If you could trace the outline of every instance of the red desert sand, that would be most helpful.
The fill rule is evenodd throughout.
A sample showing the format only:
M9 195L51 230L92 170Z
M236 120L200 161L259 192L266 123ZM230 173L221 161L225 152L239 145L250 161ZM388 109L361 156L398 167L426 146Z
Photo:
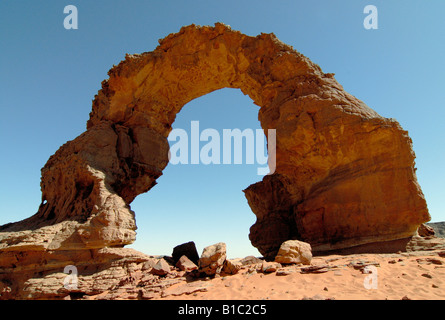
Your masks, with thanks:
M445 250L434 250L389 254L371 254L331 255L313 258L310 265L293 265L283 266L274 272L266 273L262 271L262 263L246 265L235 275L218 275L214 277L198 278L189 277L183 272L177 273L175 278L164 278L158 283L157 290L152 291L150 299L177 300L299 300L303 299L336 300L409 300L432 300L445 299ZM136 289L133 285L129 284L127 288L122 287L120 293L114 292L113 299L139 299L145 288ZM88 297L92 299L110 298L109 293L105 292L100 295ZM365 266L375 266L374 273L366 273Z
M271 299L275 300L304 299L334 299L339 300L348 299L388 299L392 300L407 299L445 299L445 251L431 253L371 254L362 254L345 256L335 255L313 258L312 265L319 266L328 266L318 273L302 273L303 266L290 266L269 274L256 272L254 268L245 268L235 275L187 283L180 283L168 288L160 299L227 299L231 300L242 299ZM366 274L361 271L360 264L376 263L377 274ZM185 294L194 288L203 288L191 294ZM372 283L373 275L377 280L375 289Z

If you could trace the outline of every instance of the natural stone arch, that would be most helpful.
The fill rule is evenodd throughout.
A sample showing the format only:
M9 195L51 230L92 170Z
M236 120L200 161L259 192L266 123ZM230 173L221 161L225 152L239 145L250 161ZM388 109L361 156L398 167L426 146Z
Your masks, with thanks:
M154 51L136 55L127 55L125 61L112 68L94 100L86 132L61 147L48 161L42 171L42 203L36 215L17 223L3 226L2 247L11 250L77 250L124 246L134 242L136 226L133 213L129 206L136 196L152 188L168 162L168 147L167 138L176 115L187 102L220 88L238 88L260 107L258 116L263 130L276 129L276 172L244 190L250 206L257 217L249 236L253 245L266 257L273 258L282 242L289 239L299 239L309 242L315 251L335 250L373 243L380 243L411 237L420 224L429 220L426 203L416 178L411 140L395 120L383 118L359 100L344 91L331 74L326 74L306 57L281 42L272 33L250 37L221 24L210 27L188 26L162 40Z

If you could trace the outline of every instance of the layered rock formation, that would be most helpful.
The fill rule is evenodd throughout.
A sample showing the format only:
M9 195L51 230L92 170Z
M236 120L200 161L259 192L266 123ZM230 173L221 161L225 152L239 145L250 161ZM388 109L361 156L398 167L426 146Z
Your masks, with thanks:
M162 40L156 50L138 55L129 55L117 66L113 67L94 100L86 132L61 147L48 161L42 170L42 202L36 214L23 221L2 226L0 230L0 256L1 276L4 282L20 278L20 283L43 272L48 273L65 265L85 261L93 253L108 247L119 248L134 241L136 227L134 215L129 206L135 197L153 187L168 162L168 135L177 114L186 103L210 92L223 88L238 88L260 106L259 117L263 130L276 129L276 165L275 172L243 191L258 221L250 229L250 241L266 257L273 259L283 241L297 239L310 243L314 252L333 250L406 238L413 235L420 224L430 219L425 200L416 179L411 139L395 120L383 118L359 100L344 91L331 74L325 73L307 58L281 42L272 33L250 37L219 23L212 27L188 26Z

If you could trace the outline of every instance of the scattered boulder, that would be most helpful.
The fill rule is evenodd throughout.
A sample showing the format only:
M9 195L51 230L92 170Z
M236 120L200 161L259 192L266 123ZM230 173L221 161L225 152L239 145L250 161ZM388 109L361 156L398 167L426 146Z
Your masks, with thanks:
M275 258L275 262L286 264L294 264L301 263L306 265L310 264L312 257L311 244L307 243L297 240L289 240L284 242L283 242Z
M161 276L164 276L170 273L170 267L168 263L163 259L159 259L159 260L152 268L150 272L153 274Z
M176 264L176 267L180 269L182 271L190 272L198 269L198 266L194 263L185 255L182 255Z
M393 259L394 260L389 260L388 263L391 264L396 264L397 262L397 261Z
M270 273L275 272L280 268L282 267L280 263L276 262L268 262L264 261L262 265L261 269L263 273Z
M425 224L421 224L418 229L418 235L422 237L426 237L433 236L435 235L435 231L432 227Z
M150 271L157 263L159 259L151 258L150 258L142 264L142 266L141 270L144 271Z
M236 274L241 268L243 264L242 264L240 260L236 259L234 260L226 260L223 267L223 272L225 272L227 274Z
M172 257L175 265L178 262L181 257L185 255L190 261L197 265L199 260L199 255L196 248L195 244L193 241L189 241L191 242L184 243L175 247L174 247L172 255Z
M212 275L219 274L223 267L224 263L226 259L226 244L222 242L204 248L201 256L199 260L199 270L204 273L208 275Z

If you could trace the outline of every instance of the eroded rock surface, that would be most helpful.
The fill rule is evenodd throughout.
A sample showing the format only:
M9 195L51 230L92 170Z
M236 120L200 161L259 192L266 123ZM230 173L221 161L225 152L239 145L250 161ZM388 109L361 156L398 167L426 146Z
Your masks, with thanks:
M306 265L310 264L312 257L312 252L310 244L301 241L295 240L289 240L282 243L274 261L285 264L291 264L298 263Z
M136 196L151 189L168 162L168 135L177 114L188 101L222 88L238 88L260 107L258 116L263 130L276 129L276 163L274 172L243 191L258 221L250 229L250 241L265 257L273 259L282 243L290 239L298 239L310 243L314 252L334 250L413 237L420 224L430 220L425 200L416 179L411 139L395 120L383 118L361 101L344 91L332 74L323 72L320 67L271 34L250 37L219 23L212 27L188 26L162 40L154 51L136 55L127 55L124 61L112 68L94 100L86 132L61 147L48 161L42 170L42 202L36 214L25 220L0 227L0 279L22 284L43 272L60 272L60 268L91 257L91 253L109 247L116 250L135 241L136 222L130 204Z
M226 244L221 242L216 244L204 248L199 261L199 271L208 275L212 275L219 274L223 268L226 257Z

